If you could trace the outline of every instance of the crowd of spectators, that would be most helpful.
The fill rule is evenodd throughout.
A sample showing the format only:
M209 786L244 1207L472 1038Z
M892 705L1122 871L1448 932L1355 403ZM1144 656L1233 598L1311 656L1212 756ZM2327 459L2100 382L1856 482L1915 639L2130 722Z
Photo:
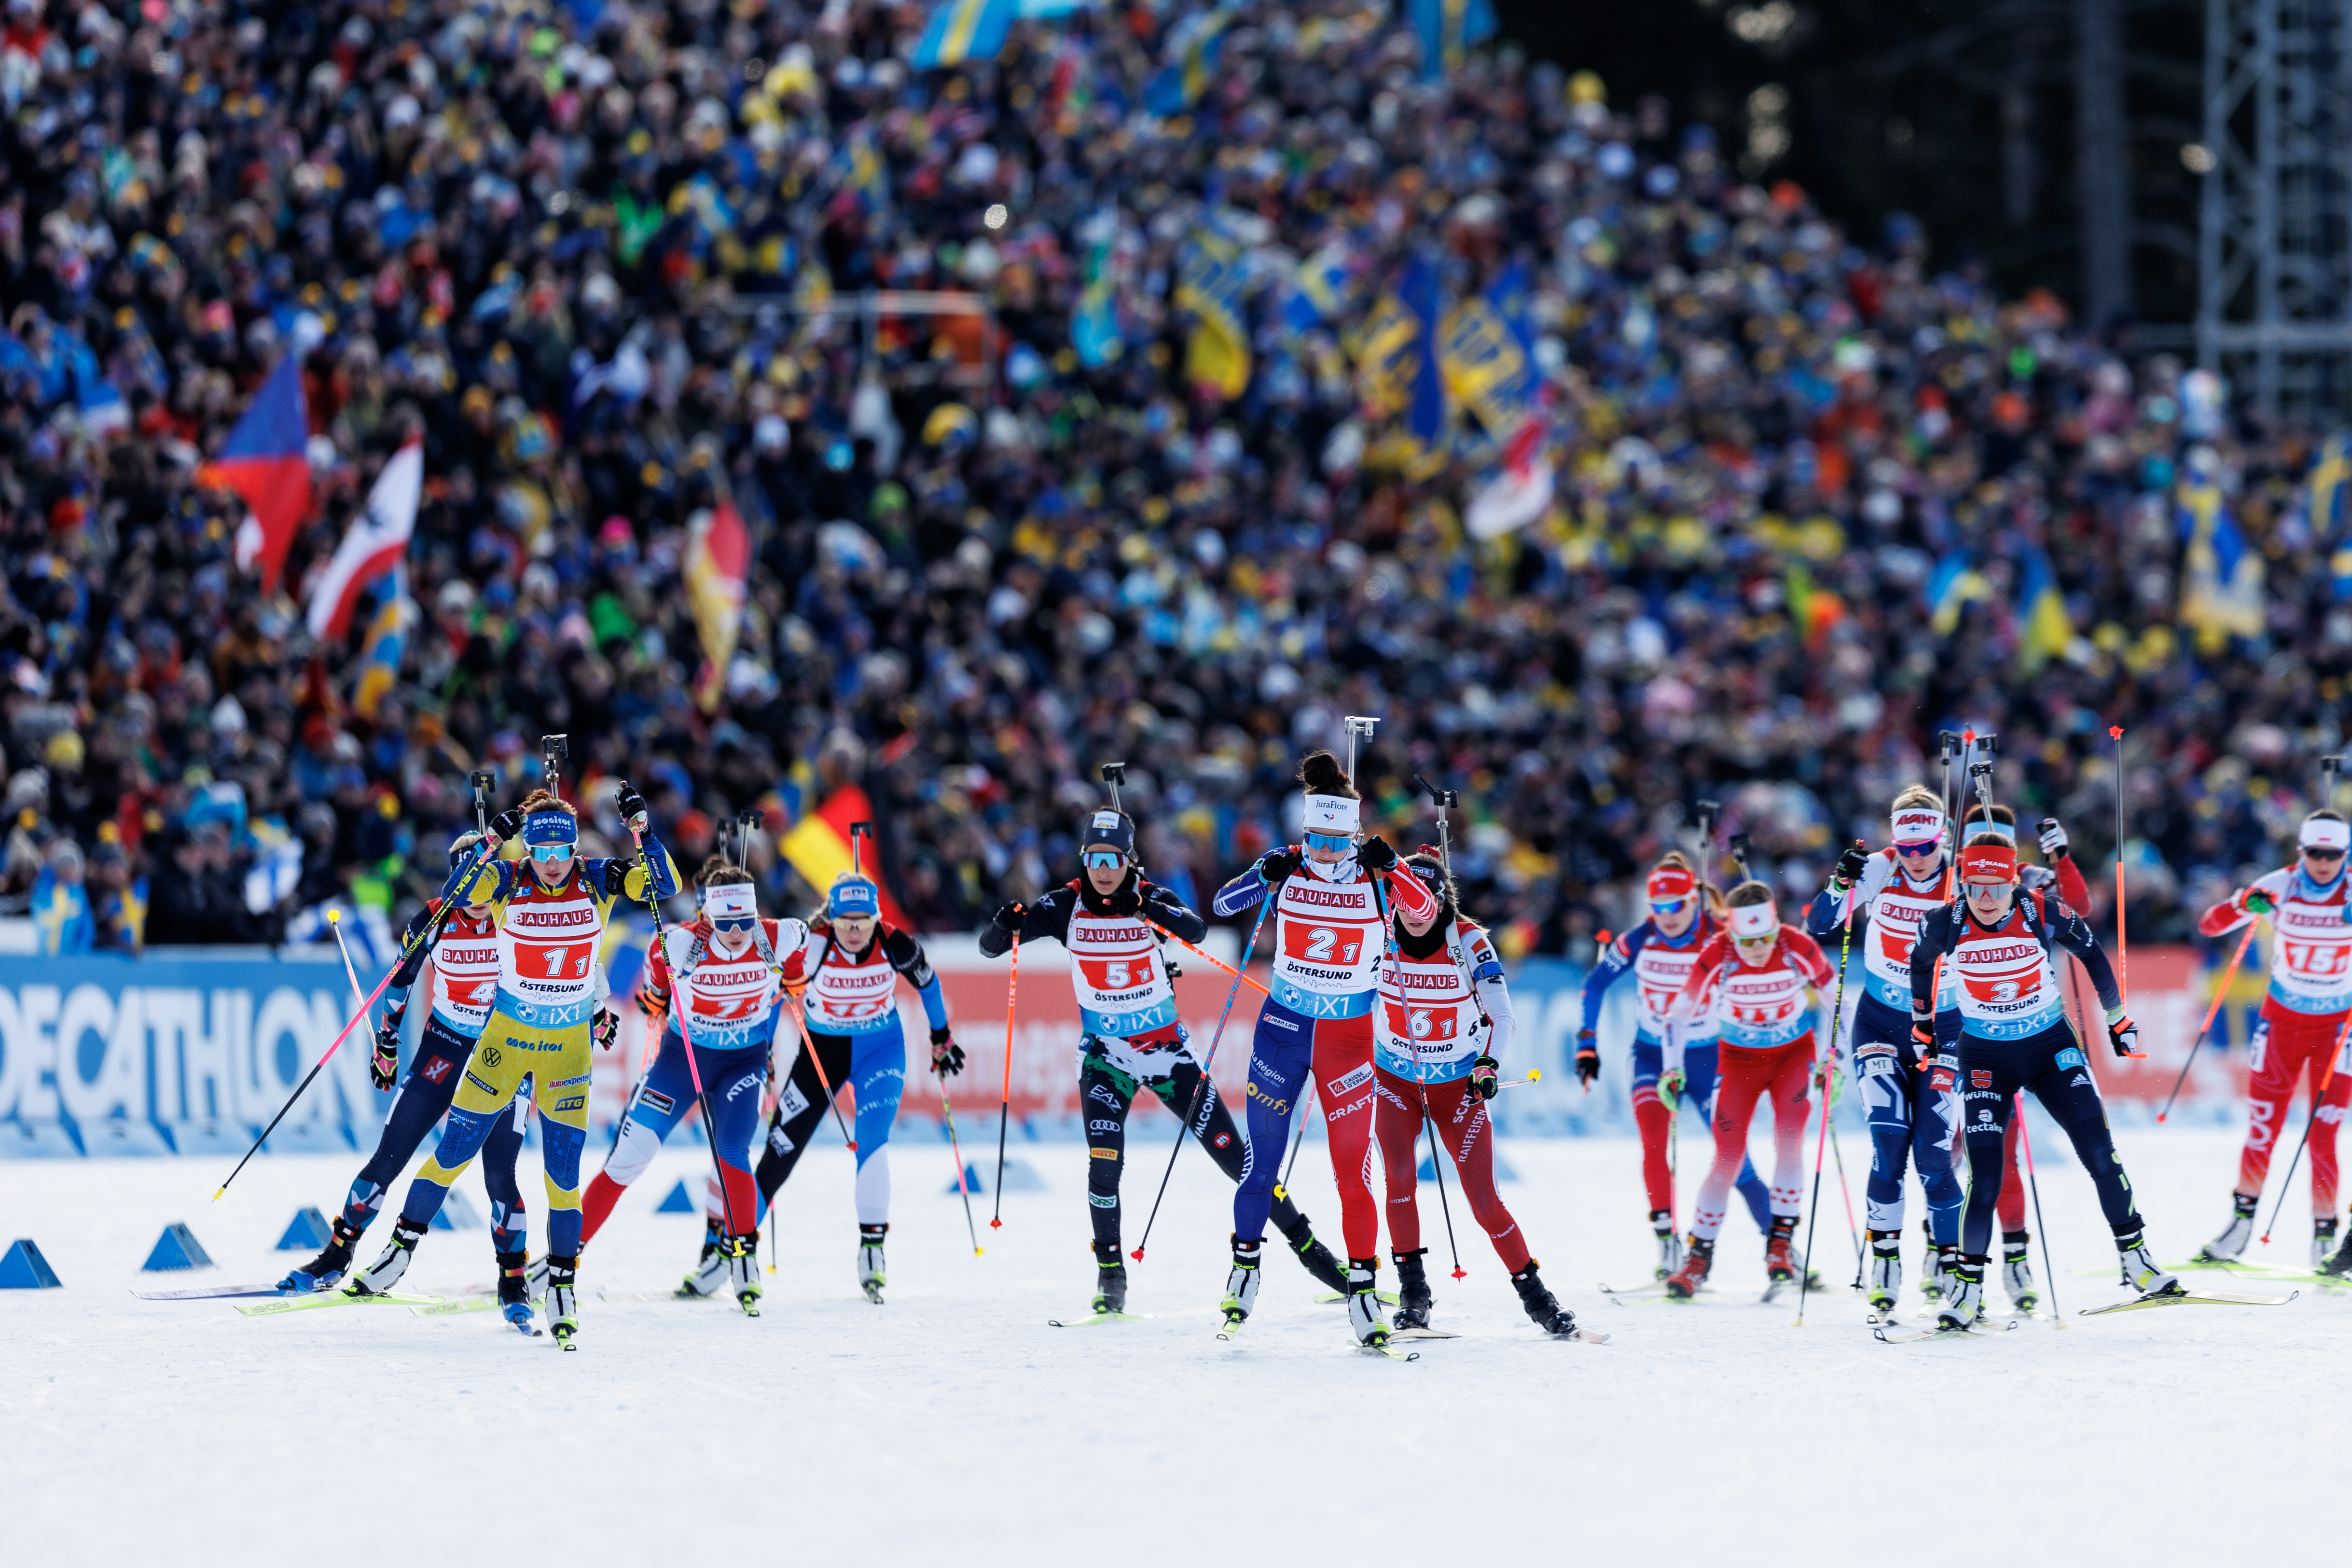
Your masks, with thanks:
M2135 936L2182 935L2198 885L2271 860L2331 749L2352 632L2301 488L2315 436L2263 424L2213 378L2077 331L2053 298L2009 301L1898 216L1852 231L1664 102L1492 46L1433 80L1403 9L1368 0L1240 5L1197 101L1150 111L1183 4L1111 5L1017 25L992 62L911 69L919 5L499 0L6 0L0 170L0 692L9 822L0 893L72 945L281 938L324 901L398 908L436 884L473 766L499 766L509 799L533 777L541 732L569 732L575 787L637 780L682 861L749 805L778 830L844 783L873 796L898 896L924 927L953 930L1065 876L1098 763L1122 759L1153 873L1202 892L1292 828L1295 759L1358 712L1384 718L1361 769L1374 824L1408 844L1434 836L1412 775L1459 788L1455 869L1508 950L1582 953L1639 899L1635 874L1715 796L1763 875L1797 897L1906 782L1934 777L1937 729L1999 731L2003 798L2067 821L2086 860L2115 843L2109 724L2126 727ZM1480 540L1461 521L1493 458L1471 438L1432 453L1365 389L1352 329L1415 257L1434 260L1448 301L1523 265L1556 500L1523 529ZM396 687L369 711L355 700L360 636L321 647L303 630L303 599L392 450L420 432L429 476L406 580L418 608ZM301 354L318 504L271 595L236 554L242 505L198 473L274 363ZM1210 222L1242 244L1253 366L1238 398L1187 377L1191 318L1174 298L1185 245ZM2224 631L2185 618L2180 486L2218 485L2269 583L2262 625ZM738 647L702 706L703 650L680 577L693 529L731 504L757 552ZM1284 307L1298 261L1343 258L1345 310L1304 327ZM2068 630L2037 643L2025 578L2049 561ZM928 291L950 314L854 309L875 289ZM811 899L768 839L756 851L779 900ZM1072 338L1087 294L1118 352Z

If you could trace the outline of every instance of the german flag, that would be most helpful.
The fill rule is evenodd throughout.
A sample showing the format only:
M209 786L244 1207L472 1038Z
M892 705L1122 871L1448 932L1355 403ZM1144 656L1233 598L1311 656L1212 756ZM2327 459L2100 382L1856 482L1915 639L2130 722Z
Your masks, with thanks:
M870 797L855 784L835 788L814 811L791 826L779 840L779 849L805 881L822 897L836 876L854 868L849 831L851 824L875 820ZM869 838L865 848L865 872L877 886L882 921L895 927L908 930L908 921L874 861L874 844Z

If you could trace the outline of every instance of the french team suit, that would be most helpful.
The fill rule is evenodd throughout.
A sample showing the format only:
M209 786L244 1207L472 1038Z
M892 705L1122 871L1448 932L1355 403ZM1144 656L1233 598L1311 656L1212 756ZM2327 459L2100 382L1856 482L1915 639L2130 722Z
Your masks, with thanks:
M1938 958L1953 979L1962 1024L1956 1069L1970 1178L1962 1226L1962 1253L1979 1258L1988 1255L1996 1205L2004 1189L2004 1142L2020 1090L2031 1091L2066 1133L2081 1163L2093 1178L2104 1215L2118 1237L2138 1231L2141 1222L2111 1136L2084 1046L2067 1016L2057 977L2056 950L2071 952L2082 962L2105 1008L2120 1008L2121 998L2112 968L2085 922L2059 898L2021 889L2007 918L1992 928L1980 924L1958 899L1924 919L1910 957L1915 1015L1924 1015L1932 1005Z
M387 1112L377 1146L350 1187L340 1216L347 1231L364 1232L382 1205L390 1186L448 1110L492 1007L499 966L496 921L476 920L461 906L443 923L432 944L416 946L394 978L387 993L395 1008L403 1007L429 956L432 967L431 1004L417 1046ZM482 1146L483 1182L490 1201L494 1250L517 1251L527 1247L525 1206L515 1177L525 1108L518 1096L507 1113L493 1118ZM444 903L436 900L411 920L403 940L413 941L433 923Z
M1228 1179L1240 1183L1248 1168L1250 1146L1193 1049L1178 1015L1171 977L1156 928L1189 942L1202 940L1207 922L1170 893L1130 868L1123 884L1107 898L1080 879L1053 889L1024 910L1019 936L1023 943L1051 937L1066 949L1082 1025L1076 1062L1088 1148L1087 1195L1097 1257L1116 1258L1121 1243L1121 1190L1128 1117L1136 1096L1148 1089L1185 1125ZM1305 1225L1286 1194L1276 1193L1270 1209L1275 1225L1287 1236ZM980 951L992 959L1005 952L1013 939L992 923L979 937Z
M1276 925L1270 994L1260 1009L1252 1051L1247 1112L1249 1152L1245 1172L1235 1195L1234 1234L1243 1244L1262 1239L1291 1124L1310 1089L1320 1096L1348 1254L1352 1258L1377 1258L1380 1226L1370 1183L1376 1093L1372 1010L1389 910L1433 920L1441 908L1436 896L1409 870L1368 871L1352 857L1327 866L1301 855L1300 868L1270 890L1254 868L1220 889L1212 906L1220 917L1232 918L1272 895Z

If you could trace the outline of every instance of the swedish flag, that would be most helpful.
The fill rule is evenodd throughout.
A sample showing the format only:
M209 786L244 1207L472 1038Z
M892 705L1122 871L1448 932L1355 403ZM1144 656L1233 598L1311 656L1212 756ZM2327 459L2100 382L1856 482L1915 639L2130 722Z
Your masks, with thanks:
M2194 475L2183 479L2176 491L2176 520L2185 549L2180 618L2196 630L2200 646L2208 653L2217 652L2230 637L2259 637L2265 627L2264 568L2261 555L2250 550L2219 485L2208 477Z
M993 59L1002 50L1011 25L1020 13L1019 0L940 0L909 58L915 68L936 68Z
M1178 25L1170 36L1168 65L1145 82L1144 106L1151 114L1165 118L1182 113L1201 98L1213 71L1223 37L1236 18L1233 10L1222 6L1206 14L1195 13Z
M1412 0L1411 13L1423 47L1423 79L1427 82L1442 81L1448 72L1459 66L1467 48L1495 35L1498 26L1490 0Z

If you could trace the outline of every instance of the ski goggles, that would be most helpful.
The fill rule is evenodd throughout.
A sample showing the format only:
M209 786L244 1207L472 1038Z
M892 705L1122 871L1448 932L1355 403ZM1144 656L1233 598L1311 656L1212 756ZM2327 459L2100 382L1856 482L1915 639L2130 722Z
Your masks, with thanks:
M1670 916L1679 913L1689 906L1692 900L1688 896L1668 900L1652 898L1649 901L1649 907L1654 914Z
M534 844L530 847L530 852L533 860L544 864L558 864L568 862L575 853L575 845L569 843L556 844Z
M1127 862L1125 855L1118 850L1098 848L1087 850L1082 857L1082 865L1088 869L1117 869L1124 867Z
M1304 834L1305 846L1309 849L1341 855L1350 852L1354 847L1355 840L1352 833L1327 833L1308 831Z
M753 916L712 917L710 923L715 931L726 933L740 933L751 931L758 924L758 917Z

